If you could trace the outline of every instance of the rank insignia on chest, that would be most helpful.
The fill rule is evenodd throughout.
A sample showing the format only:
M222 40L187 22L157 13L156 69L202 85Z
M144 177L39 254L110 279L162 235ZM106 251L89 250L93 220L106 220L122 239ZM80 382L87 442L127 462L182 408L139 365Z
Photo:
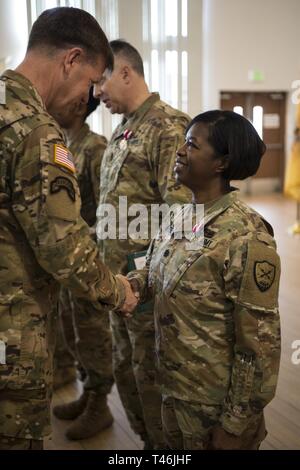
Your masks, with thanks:
M254 279L257 286L261 292L264 292L268 290L272 285L275 279L276 267L270 263L266 261L257 261L254 265Z
M71 171L74 174L76 170L74 164L72 155L67 148L62 145L56 144L54 146L54 162L59 165L64 167Z

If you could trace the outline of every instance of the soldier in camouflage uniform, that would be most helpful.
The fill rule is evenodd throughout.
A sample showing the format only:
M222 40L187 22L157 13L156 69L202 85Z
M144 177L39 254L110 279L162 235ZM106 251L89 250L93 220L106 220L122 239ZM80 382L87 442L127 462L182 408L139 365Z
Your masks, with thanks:
M257 171L265 147L252 125L243 117L230 111L210 111L194 118L187 131L185 144L177 153L175 172L179 181L187 185L193 192L193 204L190 208L191 215L195 216L195 203L204 204L204 218L180 239L175 228L170 226L172 236L168 240L163 232L150 245L145 269L128 275L143 300L155 293L155 316L159 377L163 398L162 417L165 437L170 449L257 449L266 435L263 410L275 394L280 358L280 326L278 308L278 292L280 272L280 261L276 251L272 227L256 212L240 200L230 184L230 180L244 179Z
M137 50L124 41L118 40L110 43L114 53L115 65L112 74L106 74L100 87L96 88L102 100L112 113L123 113L122 123L115 130L103 157L101 169L100 198L99 211L103 203L111 204L118 210L119 196L127 196L128 207L135 203L142 204L150 210L151 204L186 202L191 198L189 191L176 184L173 170L176 150L184 140L184 130L189 120L188 116L161 101L158 94L150 93L144 79L143 62ZM155 384L153 306L149 305L141 316L138 311L134 318L123 320L114 313L110 316L113 340L113 365L114 375L120 396L132 428L145 441L145 447L163 447L160 410L161 404L161 397ZM115 273L120 272L124 274L128 272L128 255L146 250L150 242L150 231L143 239L113 239L99 240L100 250L105 261ZM127 220L128 225L133 218L129 216Z
M102 316L104 304L109 309L123 305L124 312L136 304L136 300L123 278L114 276L100 260L98 250L89 233L89 228L80 216L81 200L71 153L65 148L64 136L56 121L46 110L58 118L76 108L80 102L87 102L90 85L99 80L105 68L112 63L111 51L105 35L94 18L83 10L72 8L57 8L44 11L34 24L30 35L26 57L15 71L7 71L1 76L0 129L0 340L1 351L0 372L0 449L41 449L43 436L49 433L52 374L52 363L57 313L56 309L60 284L72 290L73 294L91 301Z
M112 364L112 352L111 335L108 315L97 316L92 305L85 300L72 297L71 292L62 288L60 299L60 316L62 321L64 337L67 341L67 346L73 357L85 372L84 392L79 399L70 403L56 406L53 410L55 416L61 419L76 419L66 432L66 436L70 439L81 439L91 437L112 424L113 418L107 405L107 395L110 391L113 383ZM94 231L96 219L96 211L99 199L100 166L103 154L107 143L106 138L91 131L85 120L99 105L100 100L93 97L93 88L91 88L88 104L81 105L77 111L60 123L66 133L68 146L73 155L82 202L81 215L91 229L91 236L95 239ZM60 373L60 362L62 363L61 376L65 375L65 361L64 356L65 350L55 351L55 373Z

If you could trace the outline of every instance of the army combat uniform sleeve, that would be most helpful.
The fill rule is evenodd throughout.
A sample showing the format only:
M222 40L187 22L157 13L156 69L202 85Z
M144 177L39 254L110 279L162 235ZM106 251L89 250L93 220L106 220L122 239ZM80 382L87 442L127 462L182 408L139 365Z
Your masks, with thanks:
M77 297L84 297L91 301L104 303L114 307L122 305L125 295L122 284L99 259L97 247L90 237L88 227L80 216L80 196L71 155L64 146L55 127L50 125L42 125L31 132L16 151L21 157L17 160L14 170L13 207L14 214L22 228L40 265L58 281L66 287L70 288Z
M147 252L145 265L143 269L131 271L127 274L127 278L131 281L135 283L133 285L134 289L139 291L140 297L140 303L144 303L150 300L154 297L154 293L152 287L149 283L149 268L153 251L155 246L155 239L153 239L150 244Z
M274 396L277 382L280 356L280 328L278 306L278 294L280 271L280 261L276 251L274 240L269 234L259 232L254 234L238 238L231 244L225 264L224 280L226 297L233 303L233 317L235 328L235 338L233 364L229 391L224 403L223 412L220 419L222 427L228 432L239 436L246 428L251 415L261 412Z
M190 190L184 186L177 183L175 179L174 168L175 165L176 151L183 145L185 136L185 128L189 121L186 121L185 125L181 124L173 124L165 127L158 135L156 144L153 148L153 154L152 158L155 163L156 179L161 196L164 202L170 205L177 203L190 203L192 196Z
M92 150L90 165L90 172L92 184L93 195L96 202L96 209L99 202L100 190L100 171L102 159L105 150L107 146L107 140L103 137L99 137L95 145Z

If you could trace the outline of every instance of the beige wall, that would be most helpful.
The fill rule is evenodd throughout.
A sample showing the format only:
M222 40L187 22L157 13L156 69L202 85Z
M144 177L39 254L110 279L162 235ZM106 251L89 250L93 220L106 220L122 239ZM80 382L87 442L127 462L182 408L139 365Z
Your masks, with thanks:
M203 0L203 104L204 110L219 107L219 90L262 91L277 90L289 92L287 107L287 131L286 148L288 153L292 140L296 106L291 101L291 85L293 81L300 78L300 55L299 51L300 35L300 0ZM248 71L252 69L257 69L263 72L265 79L262 83L253 83L248 80Z
M189 35L188 39L190 51L189 72L188 84L189 88L189 113L193 116L201 111L219 107L219 90L283 90L289 92L287 115L287 132L286 147L288 153L293 137L294 118L296 106L291 102L291 84L293 80L300 79L300 55L299 51L300 21L300 0L188 0L192 14L189 20ZM148 47L143 41L142 30L143 0L97 0L96 5L97 15L104 28L111 37L119 36L128 39L142 52ZM26 48L27 36L26 0L0 0L0 70L8 66L13 68L22 58ZM257 69L263 72L265 79L262 83L253 83L248 80L249 69ZM104 128L99 128L109 137L112 128L115 124L107 114L104 119ZM110 8L115 10L118 5L119 12L115 21L118 26L112 27L111 22Z

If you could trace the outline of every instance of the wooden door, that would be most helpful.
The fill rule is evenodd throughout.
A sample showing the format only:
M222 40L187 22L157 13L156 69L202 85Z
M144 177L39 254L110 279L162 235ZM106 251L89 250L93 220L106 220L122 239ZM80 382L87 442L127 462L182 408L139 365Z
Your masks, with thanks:
M263 158L259 169L255 177L258 178L278 178L281 188L283 187L285 160L284 148L285 134L285 116L286 92L221 92L221 93L221 109L228 110L235 110L251 121L258 131L267 146L267 150Z

